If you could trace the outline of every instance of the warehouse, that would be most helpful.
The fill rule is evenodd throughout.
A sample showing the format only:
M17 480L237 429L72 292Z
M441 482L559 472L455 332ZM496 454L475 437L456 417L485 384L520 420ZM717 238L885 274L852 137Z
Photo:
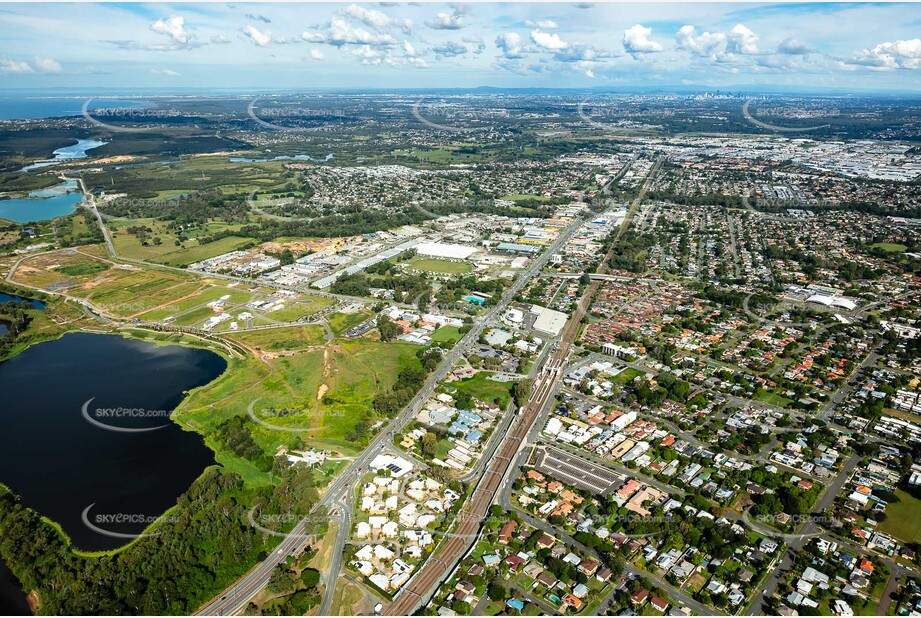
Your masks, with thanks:
M417 246L417 254L421 256L438 258L458 261L465 260L478 251L477 248L464 245L440 243L422 243Z

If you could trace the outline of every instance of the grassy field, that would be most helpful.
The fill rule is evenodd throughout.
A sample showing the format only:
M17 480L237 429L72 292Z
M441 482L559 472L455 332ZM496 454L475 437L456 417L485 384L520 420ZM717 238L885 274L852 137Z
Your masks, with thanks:
M340 336L350 329L360 324L371 317L370 312L363 310L356 313L333 313L329 316L328 321L331 328L336 336Z
M294 350L323 344L325 340L325 329L320 325L313 324L301 326L276 328L235 333L229 334L228 338L265 351Z
M180 296L175 301L167 303L160 303L164 305L138 316L145 320L157 321L193 308L219 299L225 296L229 296L228 303L233 304L246 304L255 296L251 293L241 290L204 282L190 285L190 290L186 297Z
M287 302L283 308L265 314L267 318L277 322L294 322L301 318L318 312L334 304L336 300L318 296L304 296L304 300L296 302Z
M611 380L616 384L624 385L630 382L638 376L643 375L643 372L640 371L631 367L626 367Z
M511 398L511 391L515 382L500 382L487 379L491 372L487 372L481 371L471 378L450 383L450 386L456 388L459 392L468 394L472 397L488 403L499 405L503 410Z
M868 245L869 248L877 248L887 252L898 253L906 251L908 247L904 245L896 243L881 242Z
M415 354L417 347L409 344L372 342L359 340L335 343L325 347L265 361L254 359L231 359L229 369L217 380L193 393L176 413L177 420L207 436L221 423L232 416L246 415L251 402L256 414L270 424L291 428L288 432L258 425L253 432L254 439L268 454L300 437L309 445L351 455L360 451L366 440L348 441L345 435L354 430L356 422L373 412L372 402L377 393L391 389L401 368L419 362ZM248 462L225 453L218 460L241 473L247 472L255 479L259 476ZM271 418L261 415L268 409L285 409L293 412L278 418ZM220 452L218 445L210 445Z
M921 501L900 489L896 489L894 493L901 501L888 504L886 511L886 520L878 525L878 529L882 530L903 541L910 542L921 541Z
M759 389L756 393L754 397L756 400L781 408L786 408L789 404L793 403L793 401L772 392Z
M517 201L533 200L542 201L547 201L550 199L542 196L525 194L513 194L501 197L502 200Z
M431 338L433 342L440 343L455 343L460 340L462 336L458 328L453 326L442 326L432 333Z
M467 262L457 262L433 258L428 258L417 256L406 262L407 266L410 268L438 273L451 274L465 274L472 271L472 267Z
M107 225L112 230L111 235L118 255L130 259L143 260L175 266L184 266L237 249L245 245L253 243L253 239L230 236L202 245L194 238L183 240L182 245L177 247L175 233L167 228L168 222L151 219L140 219L127 222L118 221ZM239 224L231 225L219 222L206 225L206 230L196 230L192 235L202 233L209 234L226 229L239 229ZM150 228L148 244L144 245L139 237L126 231L129 226L139 225ZM161 238L161 244L157 245L150 240L156 237Z

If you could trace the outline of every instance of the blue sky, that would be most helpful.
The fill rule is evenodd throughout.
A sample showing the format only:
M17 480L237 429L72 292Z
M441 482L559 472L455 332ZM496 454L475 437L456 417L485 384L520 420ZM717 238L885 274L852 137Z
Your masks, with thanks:
M717 87L790 86L845 89L921 89L921 4L724 3L362 3L116 3L0 4L0 86L7 88L259 88L464 87L488 86L559 87L694 85Z

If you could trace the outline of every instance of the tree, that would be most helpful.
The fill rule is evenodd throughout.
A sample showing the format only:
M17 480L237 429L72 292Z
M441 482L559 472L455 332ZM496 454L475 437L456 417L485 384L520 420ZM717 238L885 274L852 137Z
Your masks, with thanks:
M422 451L424 455L431 457L435 455L437 446L438 439L437 435L432 432L428 432L422 436Z
M495 602L500 601L505 599L507 595L507 591L504 587L497 583L494 582L489 585L488 590L488 595L490 599Z
M514 385L512 394L516 404L519 408L523 407L527 402L531 391L531 383L527 380L520 380Z

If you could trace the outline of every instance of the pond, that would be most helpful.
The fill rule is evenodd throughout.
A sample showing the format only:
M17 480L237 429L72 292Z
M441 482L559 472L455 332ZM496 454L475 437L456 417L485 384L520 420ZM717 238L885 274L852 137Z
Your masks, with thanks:
M67 181L47 189L31 191L26 198L0 199L0 219L4 219L18 223L24 223L42 221L71 214L83 200L83 195L77 190L77 181Z

